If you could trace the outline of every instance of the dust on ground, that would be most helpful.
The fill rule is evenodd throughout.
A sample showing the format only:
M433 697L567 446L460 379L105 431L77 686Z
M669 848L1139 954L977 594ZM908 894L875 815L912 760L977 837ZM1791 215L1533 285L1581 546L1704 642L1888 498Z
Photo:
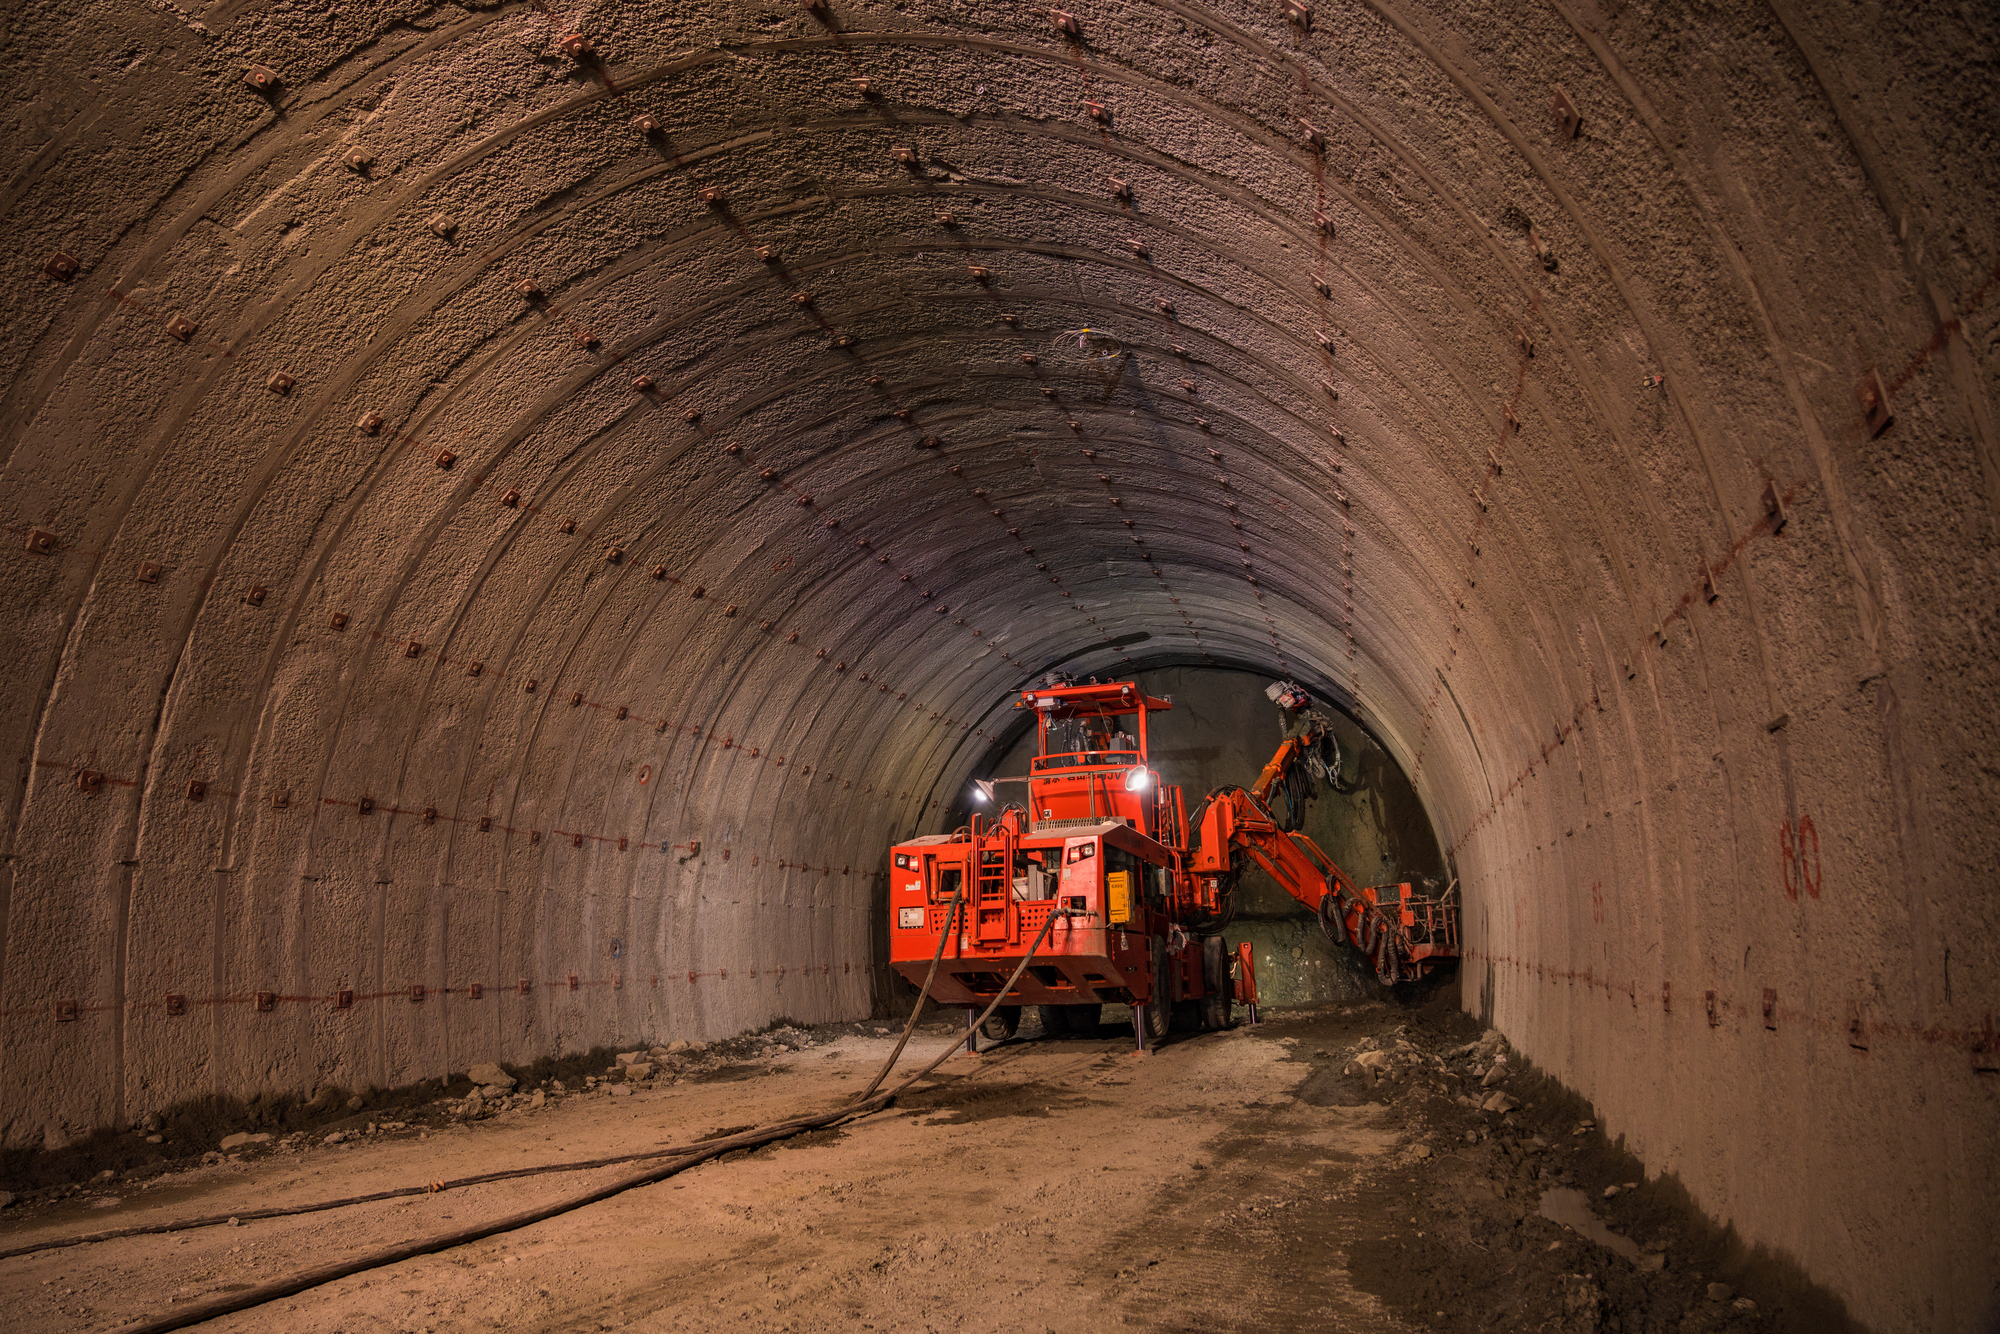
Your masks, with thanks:
M1116 1326L1190 1334L1272 1330L1522 1330L1712 1334L1843 1329L1840 1308L1785 1267L1705 1225L1671 1182L1652 1181L1597 1130L1586 1108L1462 1013L1448 992L1271 1016L1261 1027L1178 1035L1142 1058L1113 1010L1099 1036L1047 1040L1030 1018L1015 1040L953 1059L889 1111L716 1161L538 1225L358 1276L204 1327L309 1334L573 1329L818 1331L1094 1331ZM80 1145L19 1183L24 1197L0 1214L0 1249L107 1228L308 1203L509 1168L551 1165L682 1145L844 1103L863 1089L895 1042L886 1024L785 1025L713 1046L585 1055L561 1065L470 1072L444 1084L325 1103L309 1127L229 1130L270 1139L199 1142L177 1157L138 1126L117 1151L153 1155L133 1168L93 1167ZM341 1259L584 1192L629 1167L531 1176L319 1212L105 1242L0 1260L0 1289L17 1331L102 1330ZM964 1035L955 1022L923 1028L903 1060L912 1069Z

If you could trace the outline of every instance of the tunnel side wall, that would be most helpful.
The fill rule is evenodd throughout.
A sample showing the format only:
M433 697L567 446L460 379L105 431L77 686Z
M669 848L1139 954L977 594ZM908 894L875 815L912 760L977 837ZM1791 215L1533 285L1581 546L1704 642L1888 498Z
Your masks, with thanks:
M1707 311L1709 338L1666 338L1659 400L1631 410L1682 415L1695 446L1675 463L1651 458L1642 505L1676 508L1698 493L1719 501L1711 531L1679 560L1657 560L1614 483L1548 525L1549 572L1536 580L1476 559L1467 580L1494 608L1489 631L1452 639L1442 702L1406 734L1420 790L1448 827L1448 854L1467 891L1465 1003L1595 1104L1609 1131L1752 1244L1792 1257L1878 1330L1967 1329L1995 1298L2000 1187L2000 1052L1993 1035L2000 900L1993 892L1996 716L1994 360L1955 338L1960 319L1991 329L1989 259L1946 296L1893 234L1940 227L1967 179L1890 104L1858 50L1892 51L1921 65L1947 36L1886 30L1836 10L1807 25L1781 5L1775 42L1731 28L1732 57L1651 81L1657 113L1740 253L1713 261L1742 273L1742 306ZM1526 429L1509 443L1506 476L1533 487L1573 466ZM1765 407L1722 389L1758 359L1736 335L1757 326L1775 358ZM1814 87L1779 120L1750 110L1750 82ZM1814 323L1851 329L1839 366L1802 348ZM1805 261L1799 239L1825 225L1850 239ZM1868 419L1866 393L1889 384L1894 422ZM1610 617L1601 590L1623 585L1623 608ZM1948 104L1965 90L1945 82L1928 90ZM1853 155L1830 170L1827 144Z

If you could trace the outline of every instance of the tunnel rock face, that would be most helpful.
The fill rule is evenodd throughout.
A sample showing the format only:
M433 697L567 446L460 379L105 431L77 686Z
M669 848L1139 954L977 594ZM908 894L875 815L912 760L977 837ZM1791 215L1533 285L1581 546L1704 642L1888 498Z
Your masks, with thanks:
M192 1097L406 1082L486 1060L865 1013L882 977L870 918L888 839L936 826L1035 674L1230 665L1329 686L1417 784L1465 897L1466 999L1599 1108L1613 1132L1746 1238L1791 1256L1882 1329L1964 1323L1995 1263L1995 539L1995 16L1974 6L1905 13L1783 0L1765 7L1360 5L314 5L32 5L8 50L5 690L8 770L0 1123L11 1146L50 1144Z

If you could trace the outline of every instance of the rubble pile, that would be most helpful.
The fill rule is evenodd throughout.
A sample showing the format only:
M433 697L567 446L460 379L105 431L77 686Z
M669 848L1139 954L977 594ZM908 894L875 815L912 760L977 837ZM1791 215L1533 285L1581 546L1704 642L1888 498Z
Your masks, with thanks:
M1586 1103L1540 1072L1495 1029L1480 1030L1461 1012L1423 1013L1386 1005L1365 1005L1274 1018L1265 1031L1315 1068L1299 1087L1313 1104L1374 1114L1403 1131L1402 1149L1357 1187L1383 1201L1384 1245L1353 1257L1361 1285L1423 1322L1452 1329L1538 1328L1570 1334L1719 1334L1811 1326L1794 1312L1766 1310L1759 1297L1797 1295L1747 1260L1729 1237L1701 1219L1671 1182L1649 1181L1640 1163L1606 1135ZM1348 1097L1325 1086L1336 1070ZM1754 1277L1758 1297L1738 1290Z
M628 1097L639 1091L743 1074L746 1066L769 1064L848 1037L880 1038L894 1031L868 1022L806 1027L782 1023L768 1029L713 1042L685 1038L620 1052L597 1051L531 1067L481 1063L461 1074L397 1089L354 1092L328 1084L306 1098L260 1100L230 1109L180 1109L141 1116L122 1134L106 1132L15 1179L0 1182L0 1209L49 1204L87 1195L92 1203L116 1204L116 1197L165 1174L202 1167L226 1167L250 1158L346 1147L401 1133L421 1138L454 1125L536 1114L578 1097ZM926 1031L957 1031L951 1024L932 1024Z

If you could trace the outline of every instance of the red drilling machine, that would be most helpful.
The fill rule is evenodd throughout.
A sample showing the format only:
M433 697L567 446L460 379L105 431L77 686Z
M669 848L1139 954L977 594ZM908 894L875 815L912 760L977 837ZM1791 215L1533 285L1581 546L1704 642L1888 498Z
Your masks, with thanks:
M1329 937L1363 953L1384 985L1421 977L1440 959L1457 957L1458 925L1453 895L1419 895L1409 883L1360 889L1298 826L1311 771L1335 780L1340 763L1327 720L1296 683L1278 682L1266 692L1287 714L1285 739L1250 789L1227 785L1211 793L1191 820L1178 785L1164 784L1148 762L1148 719L1173 705L1128 681L1076 683L1053 676L1045 685L1024 690L1014 707L1034 711L1039 745L1028 776L977 782L979 800L992 805L999 783L1025 782L1028 800L948 834L914 837L891 848L891 964L910 982L929 987L937 1003L994 1009L981 1029L993 1041L1014 1036L1024 1005L1036 1004L1048 1035L1095 1031L1105 1002L1130 1005L1141 1051L1174 1028L1227 1028L1234 1003L1246 1004L1255 1023L1257 996L1250 944L1226 944L1237 879L1248 858L1316 914ZM1288 820L1273 813L1273 793L1288 796Z

